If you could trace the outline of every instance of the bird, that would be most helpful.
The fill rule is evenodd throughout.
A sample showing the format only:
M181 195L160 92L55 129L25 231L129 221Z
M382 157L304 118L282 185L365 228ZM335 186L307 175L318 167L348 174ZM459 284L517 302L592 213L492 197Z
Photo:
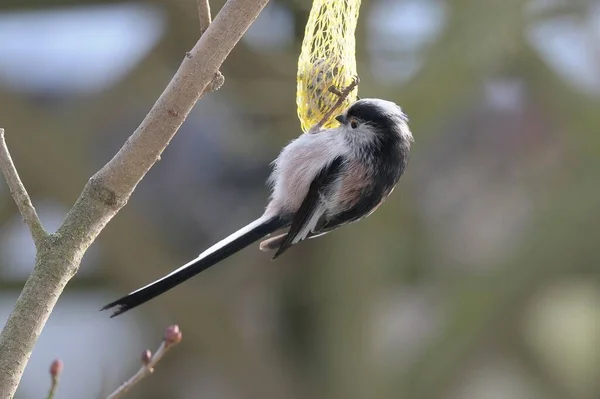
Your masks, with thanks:
M194 259L163 277L104 306L101 310L113 309L112 317L124 313L160 295L254 243L261 240L259 247L260 251L274 251L273 259L278 258L291 247L304 240L319 237L345 225L356 222L373 213L390 195L407 167L411 146L414 140L408 124L408 118L400 106L393 102L376 98L362 98L351 104L336 118L340 126L303 133L283 148L272 164L272 171L267 182L271 196L262 216L207 249ZM284 228L288 231L274 236L270 235Z

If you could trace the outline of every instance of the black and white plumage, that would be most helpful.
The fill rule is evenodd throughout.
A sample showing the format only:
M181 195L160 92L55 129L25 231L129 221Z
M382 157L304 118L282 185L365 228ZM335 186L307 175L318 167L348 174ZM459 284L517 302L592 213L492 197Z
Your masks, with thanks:
M274 259L299 242L325 234L343 225L357 221L375 211L392 191L407 166L411 144L413 140L406 115L395 103L379 99L362 99L354 103L337 118L340 123L339 127L300 136L285 147L273 163L273 171L269 179L272 195L264 213L261 217L206 250L193 260L164 277L105 306L102 310L115 308L112 317L143 304L255 242L263 239L278 230L290 227L287 232L260 242L260 249L264 251L275 250Z

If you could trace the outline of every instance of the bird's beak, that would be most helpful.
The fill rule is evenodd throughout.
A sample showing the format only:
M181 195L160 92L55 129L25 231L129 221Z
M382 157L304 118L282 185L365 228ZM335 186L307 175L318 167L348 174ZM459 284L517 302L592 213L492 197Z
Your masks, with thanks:
M339 124L345 124L347 121L347 117L344 115L338 115L335 119L339 122L341 123Z

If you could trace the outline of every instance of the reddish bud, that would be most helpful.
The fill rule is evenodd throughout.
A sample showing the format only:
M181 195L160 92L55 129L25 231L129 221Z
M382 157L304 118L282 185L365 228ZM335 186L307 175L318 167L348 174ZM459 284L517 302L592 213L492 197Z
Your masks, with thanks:
M182 339L182 334L178 326L176 325L172 325L167 328L165 333L164 340L167 344L178 344Z
M147 366L150 362L152 357L152 355L151 351L147 349L142 353L141 358L142 363Z
M55 359L51 364L50 369L50 373L52 378L58 378L62 372L63 368L63 364L61 360L59 359Z

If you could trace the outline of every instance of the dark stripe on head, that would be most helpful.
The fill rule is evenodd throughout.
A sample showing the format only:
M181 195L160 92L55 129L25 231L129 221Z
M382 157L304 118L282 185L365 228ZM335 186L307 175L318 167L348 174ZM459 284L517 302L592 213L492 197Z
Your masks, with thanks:
M407 117L402 111L400 107L393 103L388 101L367 99L356 101L348 110L346 116L355 118L362 122L369 124L376 128L390 129L394 130L398 123L407 122Z

